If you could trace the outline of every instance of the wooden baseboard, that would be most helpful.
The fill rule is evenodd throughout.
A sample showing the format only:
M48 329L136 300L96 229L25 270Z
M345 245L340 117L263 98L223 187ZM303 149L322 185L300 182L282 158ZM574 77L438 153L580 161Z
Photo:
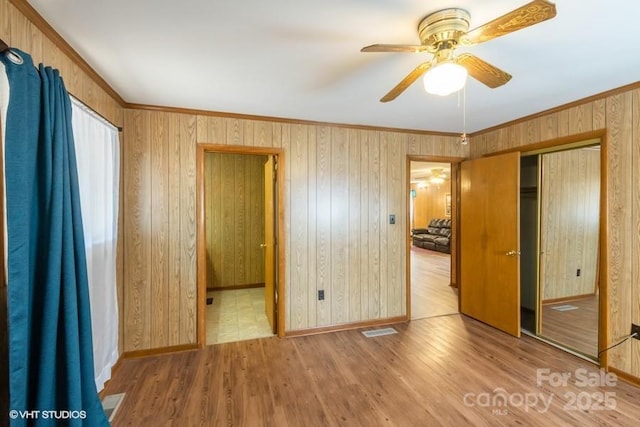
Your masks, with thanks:
M213 287L213 288L209 287L208 286L207 291L216 291L233 290L248 289L257 288L261 288L265 287L265 283L255 283L253 284L247 284L232 286Z
M557 298L544 300L542 302L543 305L548 304L553 304L561 302L565 302L582 299L592 297L597 295L594 293L589 293L591 294L586 294L571 296Z
M128 352L124 352L121 358L126 359L146 357L176 352L194 350L199 349L198 345L194 343L195 344L189 344L156 348L150 349L132 351Z
M408 317L405 315L395 317L358 322L349 323L303 329L285 332L285 337L289 338L313 335L332 332L371 327L382 326L401 323L405 323L409 321Z
M640 378L625 372L613 367L609 366L607 368L607 372L609 372L613 373L619 378L627 382L640 387Z

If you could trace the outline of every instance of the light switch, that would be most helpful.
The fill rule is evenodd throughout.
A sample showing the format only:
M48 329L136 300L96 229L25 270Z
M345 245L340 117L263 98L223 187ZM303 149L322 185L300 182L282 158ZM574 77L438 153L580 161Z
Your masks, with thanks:
M395 216L396 215L393 214L389 215L389 224L395 224Z

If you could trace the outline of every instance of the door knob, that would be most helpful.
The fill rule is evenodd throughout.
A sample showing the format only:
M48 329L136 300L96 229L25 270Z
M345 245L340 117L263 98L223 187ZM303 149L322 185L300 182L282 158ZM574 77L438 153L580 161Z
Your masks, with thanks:
M506 253L507 256L511 256L512 257L517 255L518 256L520 255L520 251L511 250L507 252Z
M261 249L262 248L265 248L267 245L264 243L260 244Z

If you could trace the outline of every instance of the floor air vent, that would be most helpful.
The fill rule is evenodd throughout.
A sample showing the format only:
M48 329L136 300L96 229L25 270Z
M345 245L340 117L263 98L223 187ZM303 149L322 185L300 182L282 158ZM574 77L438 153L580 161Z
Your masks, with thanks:
M563 305L562 305L551 307L554 310L560 311L562 312L567 311L574 310L578 309L578 307L573 305L567 304Z
M369 338L382 336L387 335L396 334L397 332L394 328L388 327L389 328L378 329L374 330L364 331L362 333L365 337Z
M105 396L102 400L102 405L109 422L111 423L120 405L124 398L125 393L116 394Z

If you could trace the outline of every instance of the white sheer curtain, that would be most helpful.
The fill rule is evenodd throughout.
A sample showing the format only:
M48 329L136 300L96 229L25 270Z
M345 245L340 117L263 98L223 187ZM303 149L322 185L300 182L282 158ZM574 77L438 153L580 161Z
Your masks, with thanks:
M116 281L116 253L119 185L119 146L117 129L72 97L72 122L77 160L78 176L87 261L91 310L94 357L94 367L96 386L99 391L103 389L105 383L111 376L111 368L118 360L118 315Z

